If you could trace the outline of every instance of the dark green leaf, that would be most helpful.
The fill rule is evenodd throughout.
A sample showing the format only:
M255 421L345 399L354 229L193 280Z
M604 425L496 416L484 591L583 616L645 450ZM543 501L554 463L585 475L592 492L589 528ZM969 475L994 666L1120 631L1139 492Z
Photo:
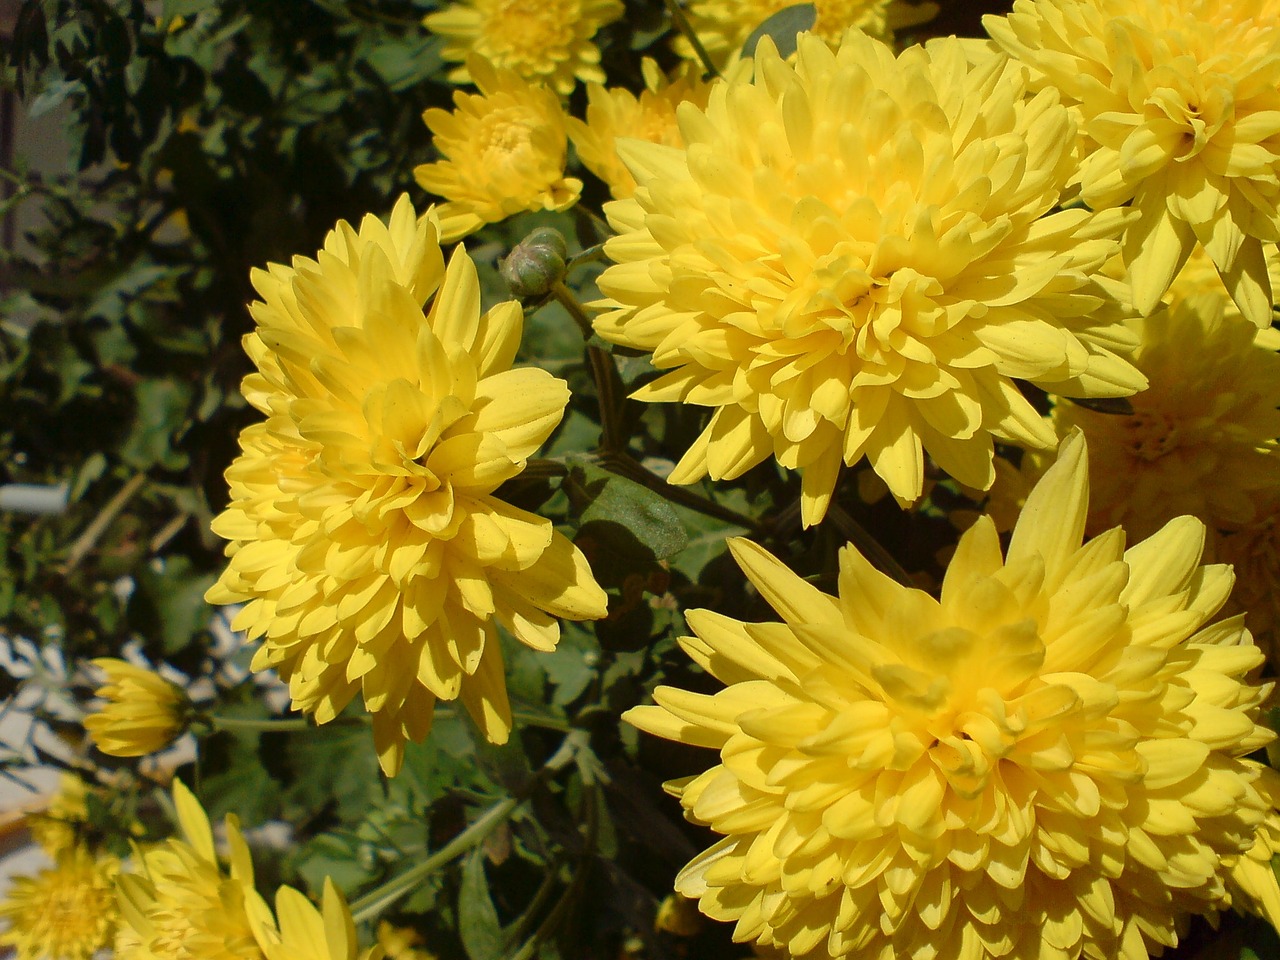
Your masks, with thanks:
M578 510L581 525L597 521L617 525L623 528L656 559L668 557L682 550L689 541L678 516L670 503L657 493L640 484L612 473L590 462L578 461L574 466L565 490Z
M742 48L742 56L747 57L754 56L757 44L765 35L772 38L781 56L787 58L796 52L798 34L812 29L817 20L817 12L814 4L797 4L782 9L768 18L749 35Z
M485 859L482 850L476 850L468 857L464 866L458 904L458 917L459 935L470 960L500 960L504 953L505 939L489 890L485 867Z

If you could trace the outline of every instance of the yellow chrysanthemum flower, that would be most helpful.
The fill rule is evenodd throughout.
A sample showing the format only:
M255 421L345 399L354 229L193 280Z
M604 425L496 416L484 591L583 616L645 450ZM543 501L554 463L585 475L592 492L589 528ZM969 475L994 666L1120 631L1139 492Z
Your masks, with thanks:
M655 706L634 708L626 718L651 734L720 751L720 763L701 775L668 784L690 818L725 836L682 870L675 885L713 918L737 922L734 938L787 947L795 957L874 957L891 960L999 957L1016 960L1147 960L1150 951L1174 944L1189 914L1212 913L1229 903L1225 877L1234 858L1252 847L1259 824L1275 812L1267 767L1245 757L1275 736L1256 721L1270 686L1253 687L1242 679L1263 660L1238 618L1207 625L1231 590L1230 568L1200 565L1204 525L1185 516L1128 550L1120 528L1082 543L1089 498L1085 443L1076 433L1030 495L1004 555L993 523L985 516L963 535L937 598L889 580L850 546L840 556L839 596L822 594L759 547L738 539L731 547L745 574L785 622L751 624L707 611L690 611L685 650L727 687L712 696L658 687Z
M784 63L767 40L758 50L755 81L717 85L704 112L687 105L679 113L685 150L625 140L619 146L640 186L633 198L605 208L619 235L604 247L616 264L598 279L609 312L595 320L597 332L614 343L653 352L654 365L669 372L633 395L645 401L680 401L717 408L709 425L668 478L675 483L734 477L772 455L785 467L802 470L803 521L813 525L826 511L841 466L866 458L901 502L921 496L926 450L942 468L967 486L985 490L993 483L993 436L1042 449L1056 442L1051 430L1012 382L1017 377L1074 397L1131 394L1146 382L1118 352L1129 340L1111 282L1097 273L1116 250L1124 212L1052 211L1074 166L1072 122L1051 92L1024 99L1025 69L997 55L970 63L963 40L939 40L894 57L889 47L854 31L835 53L820 38L802 36L796 66Z
M1236 578L1236 585L1227 608L1230 612L1246 614L1246 624L1275 667L1280 668L1280 646L1277 642L1280 628L1280 491L1275 497L1260 504L1254 521L1229 530L1219 531L1213 542L1215 559L1232 565Z
M182 837L139 853L133 872L120 874L116 884L122 921L115 941L116 960L262 960L246 905L255 895L252 860L233 814L226 818L230 870L226 874L220 866L208 817L198 801L180 781L173 782L173 797Z
M53 859L76 846L81 838L81 829L88 816L88 789L81 776L64 772L60 777L58 789L50 799L45 810L27 816L27 823L32 839Z
M190 718L191 705L184 691L152 671L115 658L100 658L90 661L107 675L107 682L94 693L106 701L101 710L85 717L83 724L95 746L105 754L121 757L137 757L163 750L183 733Z
M1235 528L1255 522L1262 502L1280 497L1280 385L1280 332L1263 330L1224 314L1227 297L1214 293L1177 296L1169 308L1130 322L1141 342L1134 359L1137 366L1149 379L1150 387L1130 399L1133 415L1104 414L1070 403L1056 404L1051 417L1061 437L1077 426L1088 436L1093 494L1089 529L1101 530L1122 524L1133 537L1147 537L1172 518L1186 513L1204 521L1212 530Z
M1130 203L1139 215L1125 234L1124 251L1137 308L1151 314L1197 242L1206 249L1243 314L1261 328L1271 323L1272 296L1262 245L1280 240L1280 0L1017 0L1008 18L984 17L985 28L1001 47L1032 67L1034 87L1054 87L1077 112L1091 149L1076 175L1086 203L1096 210Z
M255 934L266 960L380 960L385 955L381 946L375 946L360 952L354 922L346 901L330 879L325 879L322 913L300 892L288 886L279 887L276 896L276 913L274 917L264 901L255 892L250 905Z
M529 81L541 81L563 97L571 93L577 81L603 83L606 75L600 65L600 51L591 40L601 27L618 19L625 9L620 0L461 0L425 17L423 23L429 30L446 38L442 53L445 60L464 63L447 74L450 81L467 84L476 80L470 57L477 54L500 68L507 69Z
M110 942L118 917L115 901L114 879L120 863L115 857L94 855L80 844L61 851L53 866L33 876L13 876L6 898L0 904L0 916L9 926L0 936L0 945L12 947L14 960L87 960Z
M1228 861L1229 869L1226 879L1233 906L1238 910L1248 911L1268 920L1276 930L1280 932L1280 882L1273 867L1273 859L1280 854L1280 816L1273 813L1258 827L1252 846L1233 861ZM1280 802L1280 774L1267 767L1264 771L1265 781L1269 782L1272 804Z
M554 92L540 85L532 85L509 70L499 70L476 56L467 61L480 94L454 93L454 111L432 108L422 115L442 160L417 166L413 172L419 185L447 201L435 208L442 243L450 243L484 226L523 211L568 209L577 202L583 183L578 179L564 176L568 142L564 114Z
M844 34L852 27L885 42L892 42L894 31L916 26L929 20L937 13L938 4L930 2L905 2L901 0L814 0L816 18L811 31L833 47L839 44ZM700 42L717 67L723 67L742 51L742 46L757 27L774 14L793 5L794 0L691 0L686 15ZM674 39L673 47L679 55L692 61L698 57L689 41L681 34ZM753 51L745 51L746 56L751 56Z
M655 61L645 57L641 65L646 87L638 96L624 87L606 88L599 84L589 85L585 122L573 117L567 118L568 131L581 161L591 172L604 181L615 199L624 199L635 194L636 181L618 154L616 142L619 137L635 138L672 147L683 147L683 142L676 119L676 108L683 102L689 102L700 108L705 107L712 84L702 80L699 68L688 63L669 79L662 74Z
M258 328L244 343L259 372L244 382L245 397L269 419L241 432L241 454L227 472L232 502L213 527L230 542L228 568L206 597L213 603L247 602L232 627L262 641L253 669L275 668L289 684L294 706L326 724L360 692L371 713L379 760L390 775L400 769L405 741L426 736L436 700L459 698L492 742L506 742L511 726L497 625L536 650L553 650L559 636L557 617L584 619L604 616L607 600L580 552L546 520L494 497L497 486L517 475L561 419L570 394L566 384L540 368L511 369L522 331L522 307L512 300L482 314L475 265L460 247L446 268L431 218L419 219L403 197L386 223L368 215L357 230L341 221L317 257L255 271L252 280L262 300L250 306Z

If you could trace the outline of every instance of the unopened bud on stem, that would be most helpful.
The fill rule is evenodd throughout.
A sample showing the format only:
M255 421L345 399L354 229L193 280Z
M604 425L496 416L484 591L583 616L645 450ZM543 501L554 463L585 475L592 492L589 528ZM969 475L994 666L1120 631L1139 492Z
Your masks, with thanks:
M542 227L533 231L512 250L509 256L499 262L499 271L515 296L524 300L539 298L547 295L565 275L568 252L567 245L562 235L554 228Z

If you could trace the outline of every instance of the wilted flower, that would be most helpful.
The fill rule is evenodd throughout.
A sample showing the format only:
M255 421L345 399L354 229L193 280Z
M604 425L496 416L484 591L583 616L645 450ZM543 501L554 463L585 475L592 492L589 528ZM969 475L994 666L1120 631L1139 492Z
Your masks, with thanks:
M1008 18L987 16L983 24L1001 47L1033 68L1033 89L1054 88L1078 112L1089 150L1075 176L1087 204L1095 210L1129 204L1139 215L1127 230L1123 247L1136 305L1143 314L1151 313L1197 243L1206 249L1243 314L1261 328L1271 323L1272 296L1262 245L1280 240L1280 0L1017 0Z
M102 709L85 717L83 724L95 746L105 754L121 757L135 757L161 751L183 733L190 718L191 705L184 691L151 670L114 658L98 658L91 662L106 674L108 681L94 692L106 701Z
M452 82L467 83L475 79L470 57L473 53L530 81L541 81L564 97L571 93L577 81L602 83L606 77L600 65L600 51L591 40L600 27L621 17L624 7L620 0L461 0L423 18L426 28L447 38L441 54L446 60L465 62L447 75Z
M459 247L446 269L433 222L401 199L387 223L369 215L357 230L341 221L315 260L297 257L289 267L274 264L251 278L262 299L250 306L258 328L244 342L259 371L244 380L244 394L268 419L241 432L241 454L227 472L232 501L213 529L229 540L229 566L207 596L212 603L247 602L232 624L262 642L253 668L275 668L289 683L294 707L328 723L359 693L372 714L375 742L384 771L399 771L405 742L426 736L437 699L460 699L491 741L506 742L511 726L497 625L536 650L553 650L559 636L557 617L596 618L606 613L606 598L581 554L549 521L495 498L497 486L517 475L559 422L569 395L566 384L540 368L510 369L520 340L523 311L513 300L481 314L479 281L472 260Z
M606 88L597 83L589 86L585 121L572 117L567 118L568 132L582 163L606 184L614 199L625 199L634 195L636 182L617 152L618 137L634 138L674 147L684 146L676 118L676 109L682 102L690 102L701 109L705 107L713 81L703 81L698 65L687 63L669 80L661 71L655 61L645 57L641 67L646 87L637 95L623 87Z
M814 0L816 17L811 31L832 46L837 46L849 28L854 27L879 40L892 42L894 31L925 23L937 13L938 4L930 2L905 2L901 0ZM700 42L718 67L722 67L740 52L752 57L753 51L740 50L753 31L772 15L793 5L793 0L693 0L688 4L687 17ZM674 48L683 57L692 60L697 56L688 40L680 34L674 42Z
M755 81L717 85L705 110L680 108L685 150L625 140L619 146L640 186L633 198L605 208L619 234L604 249L617 263L598 279L607 297L595 329L613 343L653 352L654 365L668 372L633 395L645 401L679 401L716 408L709 425L668 478L675 483L735 477L770 456L802 474L803 520L812 525L824 516L841 468L865 457L901 502L921 496L925 452L961 483L983 490L993 483L993 437L1041 449L1056 442L1051 430L1012 382L1017 377L1070 396L1124 396L1146 385L1142 375L1116 353L1132 342L1112 294L1118 285L1097 272L1115 252L1124 212L1052 211L1074 166L1072 122L1050 91L1025 99L1025 69L996 55L971 64L963 41L940 40L894 57L888 46L851 31L837 54L816 36L801 36L796 66L785 64L766 40L757 52Z
M937 598L893 582L849 546L840 555L839 596L822 594L757 545L733 540L734 557L783 623L745 623L708 611L690 611L685 650L726 687L712 696L659 686L655 706L634 708L626 718L649 733L720 751L720 763L703 774L667 784L691 818L724 836L682 870L675 885L715 919L736 921L735 938L786 947L795 956L914 958L1001 957L1011 960L1138 960L1175 943L1188 915L1218 911L1231 901L1227 885L1236 858L1252 848L1259 825L1275 814L1272 773L1248 755L1274 738L1257 720L1269 688L1243 680L1263 659L1237 617L1208 625L1232 588L1229 567L1200 565L1204 525L1184 516L1128 550L1120 528L1083 543L1089 489L1084 440L1075 433L1028 498L1004 556L994 524L985 516L963 535Z
M73 845L59 854L54 865L32 876L13 876L6 898L0 903L0 916L9 926L0 936L0 945L14 947L14 960L87 960L109 943L118 918L114 890L114 878L120 862L110 855L96 856L82 845Z
M467 62L480 94L454 93L454 111L431 108L422 117L434 135L433 143L444 159L415 167L414 174L420 186L448 201L435 208L442 243L450 243L482 227L526 210L564 210L576 203L582 187L581 180L564 176L568 143L563 112L554 92L540 85L532 85L510 70L498 70L477 56Z

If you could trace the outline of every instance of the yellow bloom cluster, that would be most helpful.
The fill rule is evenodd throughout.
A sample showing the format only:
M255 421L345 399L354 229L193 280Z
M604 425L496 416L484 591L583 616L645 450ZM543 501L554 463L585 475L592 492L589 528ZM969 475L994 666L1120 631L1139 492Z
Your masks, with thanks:
M600 64L600 51L591 40L600 27L620 18L624 8L620 0L461 0L423 18L426 28L447 38L442 53L445 59L464 63L449 73L449 79L460 84L477 81L470 57L477 54L499 68L510 70L526 80L543 82L561 96L571 93L577 81L603 83L606 78Z
M905 2L901 0L818 0L814 3L816 18L811 32L836 47L848 29L853 27L879 40L891 42L895 31L925 23L937 13L938 5L931 2ZM688 6L687 17L700 42L717 66L722 68L736 56L752 32L770 16L793 5L792 0L693 0ZM683 58L694 60L697 53L682 34L674 41L674 48ZM745 51L747 57L754 51Z
M255 888L252 860L234 815L226 819L229 868L225 872L219 861L208 817L199 802L180 781L175 781L172 794L182 836L140 853L133 870L120 875L117 881L122 920L115 942L117 960L358 960L380 960L379 947L359 954L353 920L339 892L326 880L322 914L301 893L285 885L277 891L275 916Z
M1237 528L1257 520L1262 504L1280 494L1280 366L1280 332L1263 330L1225 314L1226 296L1210 293L1180 297L1169 306L1130 323L1140 340L1134 363L1149 378L1149 387L1131 398L1133 415L1102 414L1071 403L1056 404L1052 417L1060 436L1079 426L1089 439L1094 502L1090 520L1091 529L1100 530L1123 524L1130 537L1145 538L1175 516L1186 514L1202 519L1212 530Z
M383 769L393 775L401 766L405 741L426 736L437 699L460 699L491 741L506 742L511 726L497 625L536 650L553 650L559 636L557 617L596 618L606 614L606 599L581 553L547 521L494 497L498 485L515 476L558 424L569 396L566 384L540 368L512 369L524 315L514 300L482 313L476 267L460 247L445 267L434 222L401 199L386 223L369 215L356 229L341 221L316 257L255 271L252 280L262 299L250 307L258 327L244 342L259 372L246 378L242 392L267 419L241 432L241 454L226 473L233 501L213 526L228 541L229 565L207 596L212 603L247 603L232 624L262 642L253 668L274 667L288 683L294 706L324 723L334 719L359 692L374 715L373 735Z
M5 899L0 904L0 918L7 922L7 929L0 934L0 945L12 947L14 960L87 960L109 944L118 919L114 883L120 862L110 855L95 855L79 843L58 852L54 865L31 876L14 876Z
M1044 449L1056 442L1052 432L1012 382L1017 377L1069 396L1118 396L1143 388L1145 380L1122 355L1133 342L1101 267L1117 250L1124 212L1053 211L1075 166L1072 119L1050 91L1026 98L1026 69L993 55L971 62L964 42L943 39L902 53L853 31L837 52L812 35L802 36L795 66L785 63L767 42L758 51L755 81L717 85L705 110L680 109L684 149L623 140L620 150L640 186L634 196L605 210L619 235L604 248L615 263L597 281L605 295L595 329L610 342L650 352L665 375L634 394L643 401L679 401L716 408L709 425L669 476L674 483L735 477L769 457L802 474L802 511L806 525L822 519L842 466L866 458L902 503L921 496L925 453L965 485L984 490L993 482L993 437Z
M655 61L646 57L642 64L645 87L638 95L623 87L606 88L599 84L589 85L585 122L573 117L567 119L569 135L584 166L606 183L614 199L624 199L634 195L636 183L616 149L619 136L681 148L683 143L676 118L676 108L685 101L701 108L705 107L713 83L701 79L699 67L687 63L670 79L662 74Z
M690 611L686 652L727 686L713 696L659 687L655 706L632 709L627 719L650 733L719 751L720 763L703 774L669 784L690 817L725 837L682 870L676 886L712 917L736 922L735 938L784 947L795 957L844 957L1042 960L1141 960L1176 942L1188 914L1213 913L1231 902L1228 882L1245 889L1262 874L1238 872L1240 854L1256 862L1255 832L1275 816L1275 774L1247 756L1275 736L1257 721L1269 688L1244 679L1263 660L1238 618L1210 623L1232 587L1229 568L1199 565L1206 532L1197 520L1183 517L1128 550L1120 528L1083 542L1089 490L1084 440L1075 433L1029 497L1004 555L994 525L984 517L963 535L937 598L892 582L850 546L841 553L838 597L822 594L756 545L737 540L732 551L750 581L784 620L780 623L744 623L707 611ZM1249 895L1274 902L1271 887Z
M1003 49L1031 67L1033 89L1055 89L1080 117L1086 153L1074 177L1088 206L1099 210L1129 203L1138 215L1127 231L1123 247L1136 305L1143 314L1151 313L1197 243L1207 251L1244 316L1262 328L1271 323L1272 294L1262 244L1280 241L1280 0L1017 0L1008 18L985 17L986 30Z
M467 63L480 94L454 93L455 111L431 108L422 117L434 135L434 144L444 159L415 167L414 174L419 185L447 201L435 208L441 242L450 243L484 226L525 210L564 210L576 203L583 184L578 179L564 176L568 142L563 111L554 92L540 85L532 85L510 70L498 70L482 58L474 55Z

